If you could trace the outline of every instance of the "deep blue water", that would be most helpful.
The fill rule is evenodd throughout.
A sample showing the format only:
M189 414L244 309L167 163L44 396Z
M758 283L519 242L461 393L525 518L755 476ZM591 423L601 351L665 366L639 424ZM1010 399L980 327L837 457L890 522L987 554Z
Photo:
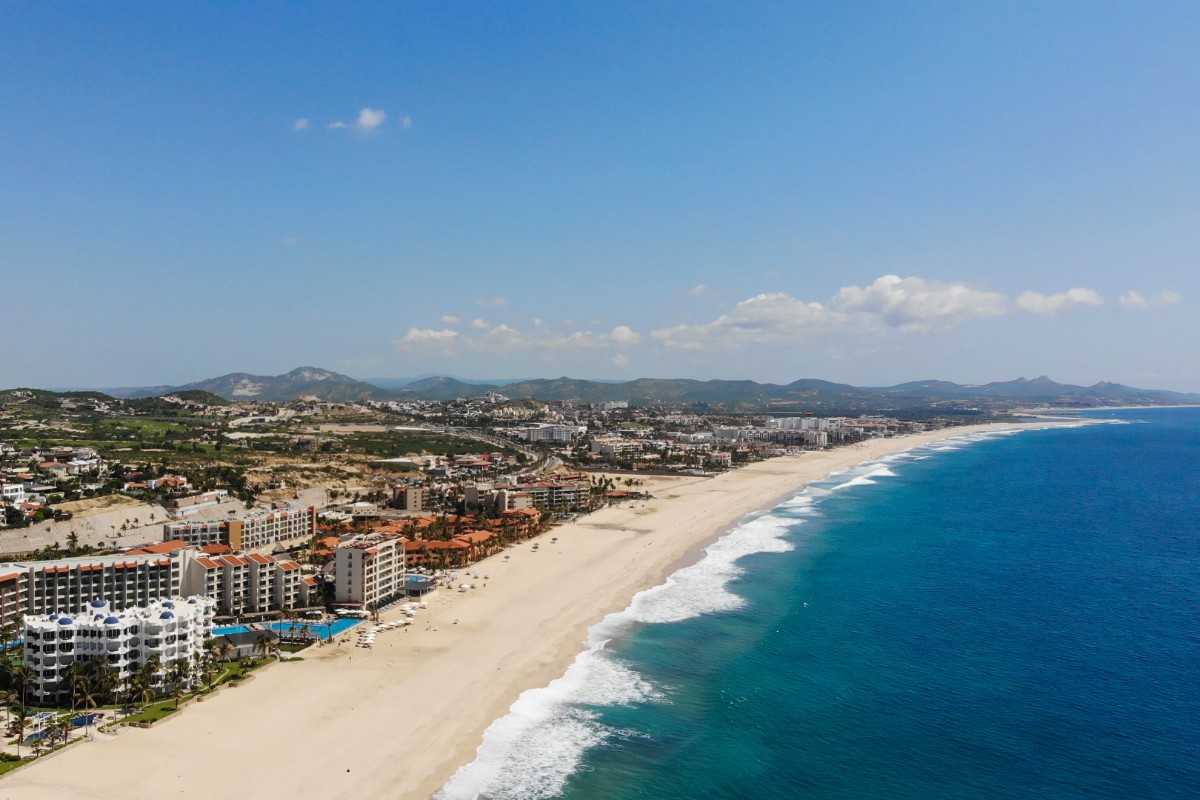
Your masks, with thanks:
M1105 413L1126 423L1026 432L916 451L833 478L734 532L670 585L641 598L597 635L613 637L602 650L585 654L563 681L526 699L482 752L474 782L463 780L448 796L604 798L805 798L847 800L897 798L1200 798L1200 409L1161 409Z

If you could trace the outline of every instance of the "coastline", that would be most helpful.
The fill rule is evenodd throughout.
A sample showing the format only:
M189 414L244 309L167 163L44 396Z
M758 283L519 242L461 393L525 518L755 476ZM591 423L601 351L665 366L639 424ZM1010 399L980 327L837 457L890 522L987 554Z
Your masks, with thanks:
M970 433L1087 424L1084 419L979 425L867 442L861 445L761 462L711 478L647 478L654 500L603 509L538 537L538 553L528 542L475 565L477 590L465 594L441 592L408 630L383 633L372 651L342 645L311 649L302 663L279 665L265 680L221 694L152 730L121 729L119 736L75 747L56 758L54 770L37 762L0 782L0 798L86 797L143 798L164 796L231 798L254 792L273 796L302 790L327 797L383 796L428 798L475 755L486 729L506 714L522 691L543 687L562 674L582 650L590 628L612 613L625 609L636 593L660 584L672 573L700 559L703 549L755 512L771 508L832 473L897 452Z

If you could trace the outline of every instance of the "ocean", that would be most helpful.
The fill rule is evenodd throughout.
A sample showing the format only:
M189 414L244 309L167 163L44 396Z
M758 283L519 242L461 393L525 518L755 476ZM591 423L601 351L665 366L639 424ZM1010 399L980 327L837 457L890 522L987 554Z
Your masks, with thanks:
M962 437L895 455L831 477L742 524L707 549L705 556L593 628L587 651L552 685L523 694L508 716L491 725L475 762L456 773L439 798L614 800L638 798L812 798L816 800L879 800L883 798L1197 798L1200 787L1200 409L1140 409L1094 413L1105 424Z

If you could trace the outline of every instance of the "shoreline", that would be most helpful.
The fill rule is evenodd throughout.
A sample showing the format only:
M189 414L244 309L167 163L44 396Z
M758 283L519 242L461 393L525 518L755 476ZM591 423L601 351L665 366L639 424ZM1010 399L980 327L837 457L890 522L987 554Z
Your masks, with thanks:
M96 797L111 798L188 797L221 798L260 792L270 796L301 790L332 798L370 796L429 798L462 767L473 761L486 731L508 713L522 692L543 687L561 676L587 646L588 632L605 618L628 607L633 597L700 559L705 549L755 512L764 512L831 474L905 450L972 433L1081 425L1090 421L1076 418L1025 424L994 423L871 441L859 445L758 462L715 477L647 478L654 500L607 507L469 567L479 588L468 593L442 591L409 629L384 632L371 651L340 644L309 649L302 662L277 667L265 680L221 694L151 730L121 729L118 736L76 747L56 758L54 770L36 762L0 782L0 798Z

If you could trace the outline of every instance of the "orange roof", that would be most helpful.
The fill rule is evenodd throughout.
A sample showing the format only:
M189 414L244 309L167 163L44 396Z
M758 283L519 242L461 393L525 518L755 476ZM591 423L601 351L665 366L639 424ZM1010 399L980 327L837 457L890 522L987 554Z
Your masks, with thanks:
M242 558L235 555L222 556L219 560L223 564L231 566L247 566L249 562Z
M318 540L318 544L319 544L325 547L336 547L340 540L338 536L330 536Z
M0 575L0 582L3 582L16 579L20 577L22 573L7 573L9 574Z
M314 586L318 584L314 576L307 576L302 579L307 585Z
M182 540L172 540L169 541L144 545L138 549L140 554L150 553L159 554L171 554L180 549L186 548L190 545ZM128 551L128 554L133 554L134 551Z
M491 532L479 531L471 531L456 537L456 539L462 540L477 544L493 538L493 534Z
M222 565L208 558L201 557L196 559L197 563L204 567L208 569L218 568Z
M200 550L206 554L211 555L221 555L231 553L232 549L228 544L211 544L202 546Z
M300 569L300 565L295 562L290 561L286 562L279 562L278 567L285 571L290 571Z
M262 565L275 563L275 559L271 557L256 553L252 553L245 556L245 558Z

